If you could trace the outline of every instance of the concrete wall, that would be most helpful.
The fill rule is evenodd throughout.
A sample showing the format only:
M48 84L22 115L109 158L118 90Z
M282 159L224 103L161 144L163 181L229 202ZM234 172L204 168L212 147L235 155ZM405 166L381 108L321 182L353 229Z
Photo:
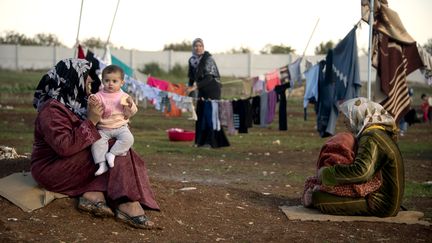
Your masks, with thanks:
M24 46L14 45L0 45L0 68L17 70L24 69L49 69L61 59L74 56L75 50L70 48L62 47ZM213 54L222 76L250 77L260 75L293 62L299 57L295 55L276 54L270 55L244 54ZM146 63L156 62L163 70L170 70L176 63L187 67L187 62L191 54L190 52L156 51L157 52L129 50L119 49L121 50L112 49L111 53L134 69L143 68ZM359 58L360 72L360 77L362 81L367 81L367 56L362 56ZM424 82L424 78L418 70L408 76L408 81ZM325 59L325 56L306 56L312 63L316 63L321 60ZM105 50L97 49L93 51L99 56L103 56ZM375 81L375 70L372 70L372 81ZM302 66L302 72L304 69L304 60Z

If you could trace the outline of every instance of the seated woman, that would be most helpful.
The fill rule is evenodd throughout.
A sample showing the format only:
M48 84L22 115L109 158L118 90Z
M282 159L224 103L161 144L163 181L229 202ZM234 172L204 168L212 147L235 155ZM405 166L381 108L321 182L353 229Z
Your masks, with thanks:
M379 189L382 186L381 173L378 171L371 180L361 183L345 184L333 186L325 186L320 183L317 176L311 176L306 179L302 199L303 206L308 207L312 207L312 193L318 190L339 196L354 197L364 197L370 193ZM351 164L354 162L356 149L357 148L356 139L352 133L346 132L342 132L336 134L328 139L321 149L318 159L316 172L318 173L321 168L327 166L332 166L338 164Z
M91 64L84 59L63 59L42 78L35 92L33 104L38 112L35 122L34 142L31 160L31 172L33 177L40 185L48 190L79 198L78 209L102 217L116 216L117 219L137 228L151 228L155 224L145 216L144 208L159 210L150 186L145 162L130 148L126 156L119 156L115 158L116 166L108 172L98 176L94 175L97 169L93 161L91 151L91 145L101 137L95 125L100 121L102 114L102 106L98 103L87 103L87 98L90 93L98 91L101 81L93 82L93 78L98 79L96 75L89 75ZM115 215L111 208L115 208Z
M340 215L366 215L382 217L397 216L402 200L404 187L404 167L402 157L396 141L397 135L397 127L393 118L381 105L364 98L354 98L343 103L339 108L345 116L345 123L347 127L357 138L357 151L353 164L338 164L331 166L326 166L321 168L318 173L318 179L323 186L332 187L339 185L356 184L366 182L374 178L376 174L380 172L382 185L376 190L363 197L359 196L355 197L341 196L318 190L312 192L312 205L324 213Z

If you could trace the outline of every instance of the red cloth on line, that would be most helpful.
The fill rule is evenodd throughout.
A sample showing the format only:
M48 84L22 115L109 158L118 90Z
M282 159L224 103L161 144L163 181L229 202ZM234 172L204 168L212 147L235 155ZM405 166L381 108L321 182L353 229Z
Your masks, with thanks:
M71 196L78 196L89 191L100 191L105 193L108 200L115 200L126 197L133 201L137 201L149 208L158 210L159 207L151 190L145 162L131 148L125 156L116 156L115 161L115 166L105 173L99 176L93 176L98 167L94 164L90 148L91 144L101 138L95 126L88 120L81 120L70 110L56 100L47 100L39 112L35 124L33 151L31 159L31 172L34 179L43 187L50 191L61 193Z
M279 76L279 70L275 70L271 72L266 74L266 89L267 91L271 91L274 90L275 87L281 84L281 82Z
M77 58L81 59L85 59L86 55L85 57L84 51L81 45L79 43L78 48L78 54Z
M147 78L147 84L152 87L155 87L163 91L167 91L169 87L170 83L169 81L162 80L155 78L151 76Z

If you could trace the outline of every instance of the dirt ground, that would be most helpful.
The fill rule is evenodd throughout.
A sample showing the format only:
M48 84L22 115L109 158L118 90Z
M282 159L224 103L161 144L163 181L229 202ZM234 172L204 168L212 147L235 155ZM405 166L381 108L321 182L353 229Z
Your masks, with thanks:
M179 153L167 153L144 156L147 163L152 186L162 211L148 211L147 213L160 229L154 230L141 230L132 228L112 218L103 219L95 218L76 209L76 199L72 198L58 199L43 208L30 213L25 212L0 196L0 242L202 242L431 242L432 228L427 226L386 223L356 222L311 222L289 221L279 208L283 205L299 205L305 177L314 173L313 163L306 164L305 161L316 161L320 148L308 150L275 146L271 149L253 148L252 152L228 153L237 149L233 146L227 149L217 149L199 148L193 158ZM421 182L432 181L432 150L428 149L425 153L404 155L406 180ZM402 202L407 209L425 212L425 220L432 221L432 197L418 195ZM15 172L29 171L30 165L29 159L16 159L14 160L0 160L0 178ZM418 124L416 129L411 131L402 139L417 144L432 140L432 133L428 124ZM4 126L24 121L26 126L32 126L34 115L29 117L13 116L12 111L6 114L10 122ZM291 130L292 135L316 136L313 127ZM180 190L186 187L195 187L195 190Z
M24 212L5 199L0 197L0 242L178 242L409 242L430 242L432 235L432 228L427 226L384 223L356 222L304 222L288 220L278 207L282 205L298 205L303 184L300 178L297 183L285 184L283 179L286 175L305 169L302 161L309 158L314 159L315 151L306 156L303 152L288 154L274 152L275 156L269 156L258 151L251 160L234 161L209 159L197 156L195 161L180 161L166 156L146 158L150 161L172 161L168 163L149 163L149 171L156 196L161 208L161 212L149 211L148 214L161 229L153 230L140 230L131 228L112 218L104 219L96 218L76 210L76 199L69 198L56 200L44 208L28 213ZM0 178L13 172L28 171L30 164L29 159L0 160ZM410 209L414 208L421 211L431 211L432 202L430 198L415 198L404 205ZM426 169L420 166L408 166L408 176L416 175L419 180L430 178L430 163ZM223 173L216 171L214 164L220 164ZM181 191L186 187L195 187L195 190ZM282 158L292 158L288 164ZM244 168L238 171L234 168Z

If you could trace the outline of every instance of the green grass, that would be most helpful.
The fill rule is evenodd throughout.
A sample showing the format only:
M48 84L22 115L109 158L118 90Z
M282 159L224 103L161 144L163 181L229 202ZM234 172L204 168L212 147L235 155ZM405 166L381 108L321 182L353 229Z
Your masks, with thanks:
M278 158L280 163L266 170L269 172L273 170L281 176L277 178L286 178L290 184L301 184L309 173L305 168L296 168L289 171L279 164L289 163L291 159L301 160L301 154L313 153L317 156L320 148L326 139L318 136L315 126L316 122L312 104L308 108L308 121L303 121L302 97L289 97L288 102L288 131L282 132L278 130L278 124L276 120L266 128L252 127L248 133L229 137L230 142L233 146L221 150L213 149L197 149L192 146L192 142L169 142L166 130L173 127L178 127L194 131L194 122L187 119L191 115L185 114L178 118L167 118L160 112L156 111L150 104L147 109L139 107L139 111L131 120L132 131L135 137L134 149L143 156L151 156L165 159L159 163L184 163L191 160L199 162L196 173L206 173L205 168L217 175L224 176L242 174L242 170L246 170L260 180L267 182L273 180L273 176L264 176L260 169L253 167L254 163L265 160L268 164L272 164L272 158ZM25 71L19 72L4 70L0 70L0 115L2 119L0 126L0 145L15 147L18 153L22 154L31 152L33 139L33 121L36 116L36 112L31 104L35 87L42 76L47 71ZM420 125L411 126L408 131L409 139L404 138L400 140L399 146L406 162L427 164L425 170L430 170L430 160L432 156L432 140L429 136L432 132L432 126ZM432 198L432 187L415 181L411 178L406 180L405 198L424 197ZM223 85L223 91L224 97L242 97L242 82ZM410 85L414 90L414 106L419 106L421 93L432 94L432 88L422 85ZM300 158L288 158L282 157L291 152L298 154ZM313 165L314 161L305 161L305 167ZM233 80L233 77L223 77L222 82ZM341 131L342 127L339 123L336 130ZM218 163L211 163L207 161L226 161ZM280 145L275 145L275 140L279 140ZM361 90L365 97L365 86ZM267 151L272 156L264 156ZM160 78L168 80L169 76ZM277 153L284 150L284 154Z
M7 70L0 70L0 91L3 96L3 93L15 93L30 92L34 92L35 89L41 78L47 71L23 71L19 72Z
M405 187L404 196L409 198L412 197L432 197L432 184L427 184L409 181L407 181L405 185Z

